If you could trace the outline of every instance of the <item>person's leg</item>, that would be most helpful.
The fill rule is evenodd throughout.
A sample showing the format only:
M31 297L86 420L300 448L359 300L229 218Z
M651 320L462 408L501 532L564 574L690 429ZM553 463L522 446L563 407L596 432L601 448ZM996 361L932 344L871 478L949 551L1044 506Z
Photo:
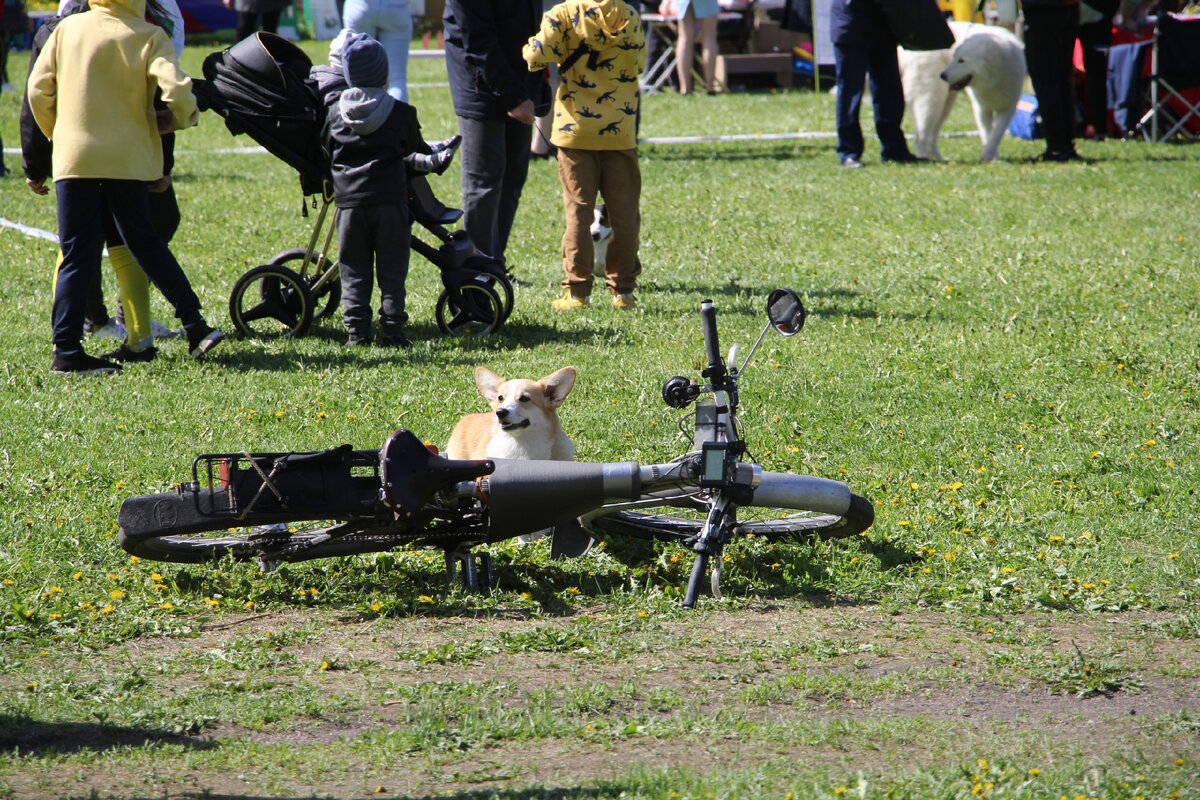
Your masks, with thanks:
M497 233L499 238L500 258L504 257L519 205L520 198L528 175L530 156L528 145L531 127L514 119L507 119L504 124L504 138L505 160L497 222Z
M905 104L896 47L870 47L868 69L876 132L881 143L881 156L883 160L907 160L912 158L902 128Z
M125 342L132 350L141 350L152 342L152 336L150 312L149 280L146 274L138 265L133 255L124 244L116 245L109 243L109 258L121 290L121 297L127 334Z
M676 44L676 67L680 94L691 94L693 90L693 74L696 37L696 20L694 11L689 5L684 16L677 23L678 36Z
M382 335L398 341L404 337L408 315L405 310L406 298L406 281L409 269L411 224L406 206L398 204L374 207L377 228L376 249L376 274L381 296L380 315Z
M701 19L700 24L701 47L702 57L702 70L704 78L706 91L710 94L714 92L716 63L718 52L718 43L717 38L719 14Z
M865 147L860 122L861 103L868 62L865 48L834 45L837 95L835 106L837 137L837 155L842 159L850 158L861 159Z
M562 284L576 299L590 296L593 286L594 247L589 230L594 217L595 203L600 184L599 151L560 147L558 161L559 175L563 190L565 226L562 242L563 265L565 274Z
M349 344L370 342L372 317L371 298L374 279L373 263L375 255L374 228L370 226L366 208L342 208L337 211L335 222L338 234L339 250L338 266L342 289L343 322L350 336Z
M238 11L235 33L236 40L240 41L252 35L257 29L257 13L253 12L246 12Z
M1092 138L1104 138L1108 131L1107 87L1108 63L1108 51L1112 43L1112 28L1110 19L1103 19L1098 22L1079 26L1077 35L1081 46L1085 76L1085 95Z
M613 236L608 249L606 261L606 285L612 294L631 294L636 286L636 280L641 271L639 256L640 240L640 207L641 177L637 149L602 151L600 170L600 190L607 208Z
M458 117L458 123L462 141L458 155L461 170L463 227L478 250L498 260L504 256L498 225L505 161L504 122L472 119ZM528 153L527 140L523 149Z
M121 238L141 268L174 308L176 316L187 329L203 322L200 302L183 270L169 248L154 229L150 221L149 196L145 183L139 181L107 180L103 182L104 197L108 203Z
M408 0L380 0L382 5L377 35L376 37L385 50L389 67L389 76L388 91L393 97L408 103L407 72L407 65L413 32L412 18Z
M261 30L272 33L277 33L279 21L282 15L282 10L261 13Z
M92 274L99 271L103 244L103 232L97 210L103 205L100 181L85 179L65 179L55 182L60 245L63 258L55 273L52 309L52 340L56 354L65 357L83 356L82 338L88 291Z
M1072 54L1078 27L1078 6L1030 6L1024 9L1025 52L1031 83L1038 100L1038 108L1042 118L1047 156L1069 156L1074 154L1074 110L1071 78L1073 73Z

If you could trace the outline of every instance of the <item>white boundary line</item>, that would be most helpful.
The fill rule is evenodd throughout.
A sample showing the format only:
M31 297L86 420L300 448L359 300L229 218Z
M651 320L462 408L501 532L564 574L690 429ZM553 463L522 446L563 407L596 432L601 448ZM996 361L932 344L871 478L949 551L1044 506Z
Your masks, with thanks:
M29 237L43 239L57 244L59 241L58 237L55 233L32 227L0 217L0 227L4 227L12 229L24 234Z

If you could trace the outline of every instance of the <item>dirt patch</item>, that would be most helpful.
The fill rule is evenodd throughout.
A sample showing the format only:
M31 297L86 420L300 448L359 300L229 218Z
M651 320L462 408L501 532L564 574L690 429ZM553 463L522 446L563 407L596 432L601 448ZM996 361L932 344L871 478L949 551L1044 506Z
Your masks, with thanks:
M975 746L1102 759L1119 755L1149 732L1194 749L1195 730L1171 731L1169 721L1200 713L1200 641L1154 633L1171 615L1147 613L1100 616L1037 614L993 618L928 611L899 617L870 608L809 608L798 604L712 611L684 619L642 620L632 612L605 617L585 614L549 619L400 618L367 620L340 615L290 611L225 619L186 639L134 640L76 661L55 656L60 669L85 666L94 671L154 671L153 687L165 697L183 698L212 679L188 654L225 653L222 679L234 684L245 675L264 675L295 688L318 684L336 702L265 725L246 725L236 718L218 718L193 735L77 722L51 724L18 717L4 720L31 754L97 752L168 744L185 752L285 747L319 764L322 752L339 767L276 781L280 791L363 797L382 785L388 792L425 796L503 786L581 787L634 771L703 766L704 772L773 761L835 771L947 763ZM577 720L554 734L517 741L475 736L439 749L419 744L382 766L373 760L369 737L403 728L411 699L395 700L397 692L416 686L492 686L481 700L511 711L549 711ZM80 793L81 786L122 793L209 791L237 796L265 780L249 766L243 779L192 762L150 783L134 770L80 764L70 784L22 774L1 779L16 797ZM628 731L589 730L576 693L601 694L606 705L595 719L632 721ZM240 667L235 655L272 638L281 642L271 653L281 666ZM14 676L0 677L0 691L19 690ZM332 660L344 666L328 673L316 665Z

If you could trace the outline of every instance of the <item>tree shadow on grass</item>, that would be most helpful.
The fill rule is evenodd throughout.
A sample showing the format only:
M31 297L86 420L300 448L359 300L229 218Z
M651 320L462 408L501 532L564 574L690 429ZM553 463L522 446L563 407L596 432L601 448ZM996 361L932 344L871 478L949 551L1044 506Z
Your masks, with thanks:
M393 800L555 800L559 798L570 798L574 800L587 800L599 797L614 797L635 786L628 787L607 781L602 787L567 786L547 787L530 787L518 789L491 788L459 791L448 794L440 793L432 795L385 795ZM265 796L242 794L222 794L203 791L171 794L180 800L289 800L285 795L276 794ZM313 794L296 794L290 800L306 800L318 796ZM367 795L356 798L348 797L344 800L368 800L379 795ZM96 795L77 795L67 800L82 800Z
M183 733L159 729L123 726L100 722L42 722L23 715L0 714L0 750L19 750L20 754L41 757L82 752L103 752L156 744L180 745L192 749L212 749L219 745Z

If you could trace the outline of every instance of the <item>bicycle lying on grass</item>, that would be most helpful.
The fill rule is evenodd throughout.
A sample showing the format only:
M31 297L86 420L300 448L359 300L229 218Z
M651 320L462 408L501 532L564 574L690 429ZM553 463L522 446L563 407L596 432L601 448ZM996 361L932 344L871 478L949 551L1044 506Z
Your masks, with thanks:
M795 293L781 288L770 295L767 305L769 322L740 367L735 345L726 364L720 353L714 305L706 299L700 309L707 360L700 383L677 376L666 381L662 394L668 405L681 410L695 403L693 445L688 452L664 464L446 459L405 429L392 433L379 450L354 450L348 445L315 452L203 454L194 459L191 479L172 492L125 499L119 511L119 542L128 553L153 560L198 563L221 557L258 561L264 572L283 563L411 547L443 549L451 581L460 573L467 587L489 587L492 582L491 556L472 548L552 528L551 557L570 557L585 554L598 534L681 542L696 554L683 606L693 608L710 564L712 592L718 597L723 548L737 534L754 534L770 541L843 538L865 531L875 519L873 505L840 482L811 476L772 472L742 459L748 453L738 417L738 383L759 344L772 327L788 337L801 331L806 311Z

